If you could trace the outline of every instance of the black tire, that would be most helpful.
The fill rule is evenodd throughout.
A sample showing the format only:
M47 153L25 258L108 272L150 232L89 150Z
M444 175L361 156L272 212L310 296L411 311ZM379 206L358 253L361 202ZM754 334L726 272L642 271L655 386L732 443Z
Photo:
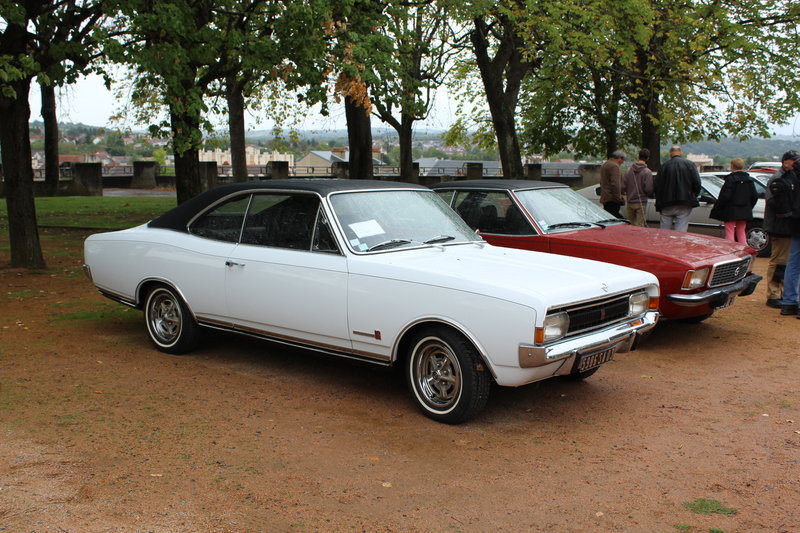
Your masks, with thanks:
M144 308L146 326L151 340L158 349L163 352L177 355L184 354L192 350L197 346L200 336L200 327L195 321L186 304L174 289L166 285L161 284L152 288L147 295Z
M771 253L771 244L769 236L763 226L763 220L759 219L755 219L747 223L746 236L747 245L758 251L758 257L769 257Z
M433 420L449 424L457 424L471 419L484 408L488 400L492 379L475 347L461 334L445 327L431 327L416 333L410 342L406 362L406 377L412 399L424 414Z
M599 369L601 367L596 367L589 370L582 372L578 372L562 376L562 379L575 382L584 380L595 374Z

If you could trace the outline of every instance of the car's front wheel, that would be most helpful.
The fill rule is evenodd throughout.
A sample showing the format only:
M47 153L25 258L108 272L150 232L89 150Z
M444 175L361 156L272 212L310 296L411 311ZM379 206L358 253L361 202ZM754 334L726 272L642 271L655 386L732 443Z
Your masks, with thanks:
M174 289L165 285L157 285L148 292L145 305L145 320L150 338L159 350L172 354L184 354L195 348L199 340L200 328L189 311L188 307Z
M758 251L758 257L768 257L771 252L771 245L768 233L765 230L763 226L763 221L759 219L755 219L747 223L746 236L747 245Z
M473 417L484 408L488 398L491 385L491 377L475 347L460 333L444 327L434 327L418 332L411 341L406 363L406 375L412 398L425 415L437 421L450 424L461 423Z

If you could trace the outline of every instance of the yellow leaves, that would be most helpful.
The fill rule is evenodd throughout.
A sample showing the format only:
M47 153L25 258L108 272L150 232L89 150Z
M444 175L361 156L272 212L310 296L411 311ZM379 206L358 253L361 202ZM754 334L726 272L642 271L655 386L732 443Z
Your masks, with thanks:
M359 78L353 78L344 73L340 73L335 84L335 89L336 93L349 99L358 105L365 108L367 111L371 110L372 104L367 91L367 87L363 80Z

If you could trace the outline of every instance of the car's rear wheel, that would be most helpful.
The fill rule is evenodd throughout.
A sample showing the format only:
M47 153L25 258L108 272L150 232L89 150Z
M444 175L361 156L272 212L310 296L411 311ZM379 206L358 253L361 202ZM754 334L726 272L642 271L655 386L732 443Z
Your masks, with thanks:
M145 305L145 320L150 338L159 350L172 354L184 354L195 348L199 340L200 328L189 311L188 307L174 289L165 285L157 285L148 292Z
M473 417L484 408L488 398L491 385L491 377L475 347L460 333L444 327L426 328L415 335L409 344L410 348L406 361L406 375L412 399L426 416L443 423L454 424L463 422Z
M746 236L747 245L758 251L758 257L768 257L771 252L771 245L768 233L765 230L763 226L763 220L755 219L747 223Z

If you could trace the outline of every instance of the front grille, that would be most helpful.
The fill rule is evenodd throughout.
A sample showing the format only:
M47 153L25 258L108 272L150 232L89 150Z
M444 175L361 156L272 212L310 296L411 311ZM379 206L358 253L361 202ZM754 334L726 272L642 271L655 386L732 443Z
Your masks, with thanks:
M717 287L734 283L744 278L747 275L752 258L748 257L743 259L730 262L717 264L712 268L711 279L708 285L710 288Z
M629 312L629 294L616 296L605 300L598 300L577 306L565 309L570 319L567 335L572 335L590 330L597 329L621 321L627 317Z

